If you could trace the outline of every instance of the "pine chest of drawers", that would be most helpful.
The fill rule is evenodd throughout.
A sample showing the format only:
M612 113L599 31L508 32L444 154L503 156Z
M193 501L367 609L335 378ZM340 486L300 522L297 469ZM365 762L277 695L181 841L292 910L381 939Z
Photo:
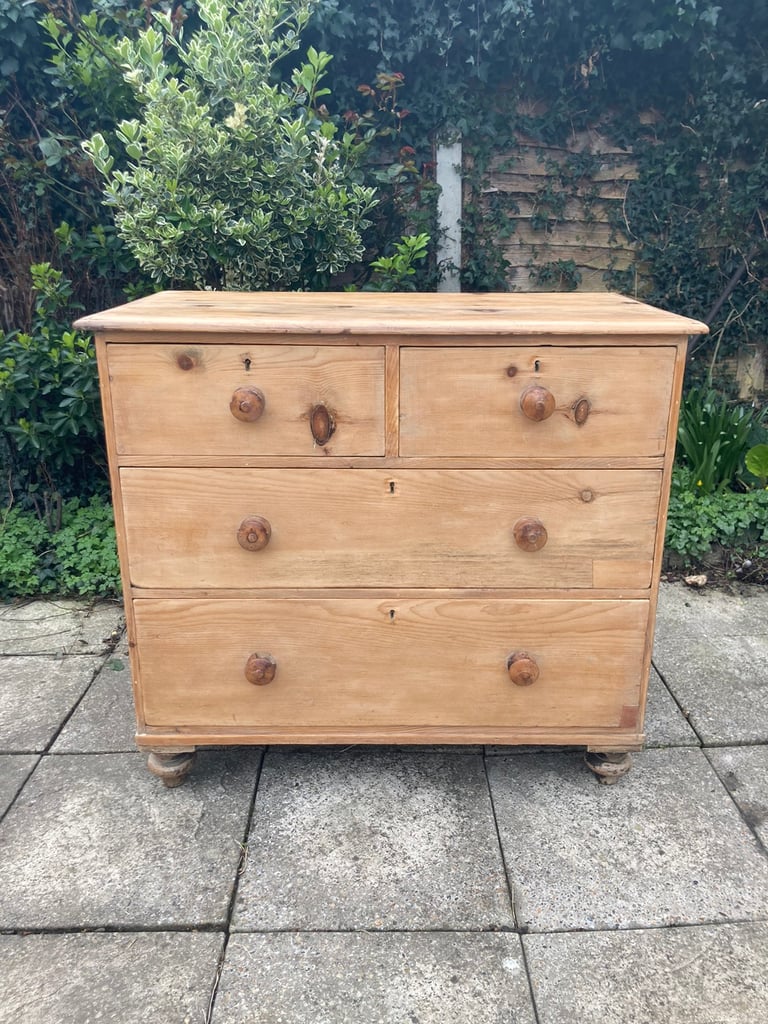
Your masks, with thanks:
M181 781L197 745L265 743L432 743L577 744L611 759L643 745L643 720L665 518L687 337L705 326L616 295L454 295L165 293L80 320L97 338L140 745L150 749L150 765L169 785Z

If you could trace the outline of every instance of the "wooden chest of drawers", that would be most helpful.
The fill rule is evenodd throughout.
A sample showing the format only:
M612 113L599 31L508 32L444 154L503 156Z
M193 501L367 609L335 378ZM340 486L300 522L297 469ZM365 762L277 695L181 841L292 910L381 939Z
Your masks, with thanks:
M150 749L150 764L170 785L181 781L197 745L231 743L431 743L578 744L605 756L640 748L665 517L687 336L705 326L616 295L450 295L174 293L168 291L79 321L96 333L134 680L139 744Z

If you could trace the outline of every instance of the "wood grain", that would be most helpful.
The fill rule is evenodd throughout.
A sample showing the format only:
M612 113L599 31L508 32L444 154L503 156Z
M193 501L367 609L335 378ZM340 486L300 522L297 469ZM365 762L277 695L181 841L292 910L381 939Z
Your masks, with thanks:
M107 356L118 452L149 455L200 454L298 455L321 458L331 455L384 455L384 348L263 346L238 349L227 346L190 346L184 344L141 346L109 344ZM264 411L255 422L239 422L229 410L234 393L243 387L257 388L265 397ZM335 430L326 444L318 444L312 434L312 416L320 406L332 415ZM179 354L195 360L190 369L179 367Z
M685 335L706 332L706 326L698 321L663 311L618 294L566 293L550 294L543 302L540 296L520 293L470 294L301 293L174 292L169 290L76 321L78 329L140 332L148 336L159 331L183 332L203 330L215 334L260 333L268 334L355 335L442 335L463 334L481 337L486 334L561 335L609 334L614 337L630 334Z
M565 457L592 456L660 455L665 451L676 351L674 347L563 350L556 347L530 345L505 349L405 349L401 355L401 456L510 456L524 454L533 458L556 454ZM521 396L532 386L542 386L555 397L555 412L540 422L528 419L520 407ZM576 424L575 413L584 398L590 403L589 416L582 425Z
M309 598L297 601L135 601L146 723L151 726L307 726L321 728L394 726L409 727L619 728L626 705L637 705L648 602L537 601L316 601ZM268 651L280 668L270 686L254 687L245 678L245 665L255 649ZM539 666L540 676L532 686L518 687L511 683L506 665L510 651L526 650Z
M611 587L649 587L660 483L659 471L630 471L360 470L350 471L323 469L219 470L213 475L206 469L122 469L121 478L132 585L146 588L245 587L592 587L596 560ZM246 552L237 538L242 521L251 517L264 517L271 527L268 545ZM547 543L538 550L522 550L515 538L516 524L534 517L546 528Z

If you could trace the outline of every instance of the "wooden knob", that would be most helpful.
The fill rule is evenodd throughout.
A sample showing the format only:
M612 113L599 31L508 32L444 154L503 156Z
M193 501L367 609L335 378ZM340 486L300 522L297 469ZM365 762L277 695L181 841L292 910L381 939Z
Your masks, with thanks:
M264 411L266 400L262 391L255 387L247 387L243 386L236 389L232 396L230 404L230 411L235 418L243 422L254 422L258 420Z
M540 385L531 385L522 392L520 399L520 406L523 413L526 417L534 421L543 421L553 414L556 406L555 398L548 389Z
M247 680L254 685L265 685L271 683L275 676L277 665L275 660L271 655L254 653L249 657L245 667L245 675Z
M538 666L532 656L528 653L524 651L515 651L507 658L507 667L511 681L516 685L521 686L528 686L536 682L540 674Z
M548 534L544 525L539 519L532 517L527 517L519 520L513 527L513 531L516 544L524 551L532 552L537 551L544 547L548 539Z
M332 413L324 404L318 404L311 409L310 416L310 427L315 443L322 446L328 442L335 431L335 421Z
M237 540L241 547L248 551L257 551L267 546L271 537L271 526L268 520L260 516L249 516L242 521L237 532Z

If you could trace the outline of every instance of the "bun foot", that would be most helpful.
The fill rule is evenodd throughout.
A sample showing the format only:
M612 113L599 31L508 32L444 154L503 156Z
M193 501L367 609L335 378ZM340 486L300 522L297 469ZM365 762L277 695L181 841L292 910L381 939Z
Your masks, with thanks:
M150 772L162 780L163 784L168 788L174 788L180 786L190 771L194 763L195 750L172 752L149 751L147 766Z
M585 762L589 768L597 777L601 784L610 785L614 784L631 769L632 763L631 755L627 752L611 753L590 752L585 755Z

